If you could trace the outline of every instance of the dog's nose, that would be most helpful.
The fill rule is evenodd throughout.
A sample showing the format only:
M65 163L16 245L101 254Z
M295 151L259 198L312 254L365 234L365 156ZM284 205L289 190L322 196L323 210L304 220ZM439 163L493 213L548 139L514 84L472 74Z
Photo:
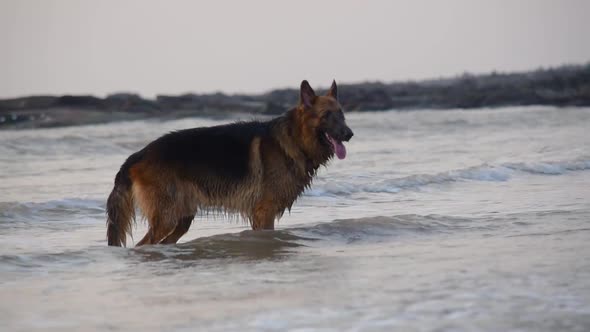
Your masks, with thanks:
M350 128L346 128L346 132L344 136L344 141L349 141L353 136L354 135L351 129Z

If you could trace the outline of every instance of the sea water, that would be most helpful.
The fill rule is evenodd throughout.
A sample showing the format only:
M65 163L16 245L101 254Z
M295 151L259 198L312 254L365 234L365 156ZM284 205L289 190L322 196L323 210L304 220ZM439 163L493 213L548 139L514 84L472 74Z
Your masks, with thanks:
M320 171L313 185L278 223L275 231L253 232L240 220L211 215L198 217L178 245L116 248L106 246L105 203L117 171L127 156L166 132L185 128L214 125L237 120L193 118L177 120L149 120L49 129L0 131L0 330L7 331L368 331L590 331L590 108L513 107L477 110L428 110L405 112L386 111L347 114L347 121L356 134L347 145L347 159L334 161ZM143 236L147 227L139 221L134 231L135 242Z

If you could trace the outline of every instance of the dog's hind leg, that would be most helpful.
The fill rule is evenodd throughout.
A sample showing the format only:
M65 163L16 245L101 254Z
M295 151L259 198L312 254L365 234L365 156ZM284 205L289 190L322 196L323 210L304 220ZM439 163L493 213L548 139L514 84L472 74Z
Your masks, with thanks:
M153 239L153 235L151 229L148 229L148 231L144 236L136 245L136 246L140 246L148 244L153 244L152 237Z
M137 246L160 243L175 231L177 224L182 217L190 215L194 213L191 205L192 199L192 189L189 185L183 187L179 185L180 181L174 177L171 173L148 163L139 163L130 170L133 183L133 195L141 212L148 222L148 230L146 234L136 245Z
M147 245L151 244L170 243L176 243L174 242L163 242L166 238L174 233L178 227L173 228L171 227L161 228L163 227L154 228L150 227L145 235L136 245L137 246Z
M189 229L195 216L188 216L190 217L185 217L178 220L175 228L173 232L169 234L163 239L158 243L165 244L175 244Z
M136 245L137 246L162 243L162 240L175 231L175 226L173 225L169 226L165 224L163 225L169 227L162 227L160 224L155 227L150 226L146 234Z
M160 218L158 215L148 220L149 226L148 230L146 234L135 246L140 246L150 244L158 244L163 242L161 241L176 230L177 224Z

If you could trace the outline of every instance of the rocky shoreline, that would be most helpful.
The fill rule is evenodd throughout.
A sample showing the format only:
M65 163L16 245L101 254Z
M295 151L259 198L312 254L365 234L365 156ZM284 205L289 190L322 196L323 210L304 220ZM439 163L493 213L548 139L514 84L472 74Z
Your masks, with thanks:
M526 105L577 106L590 106L590 63L583 65L572 65L519 73L494 73L483 75L465 74L459 77L443 79L391 83L371 82L355 84L338 84L341 102L347 111L359 111L424 109L475 108ZM0 100L0 129L51 127L86 124L157 117L173 118L191 116L204 116L223 117L238 113L275 115L283 112L297 102L298 89L280 89L257 95L234 94L230 95L221 93L207 94L160 95L153 99L146 99L136 94L120 93L101 98L93 96L33 96Z

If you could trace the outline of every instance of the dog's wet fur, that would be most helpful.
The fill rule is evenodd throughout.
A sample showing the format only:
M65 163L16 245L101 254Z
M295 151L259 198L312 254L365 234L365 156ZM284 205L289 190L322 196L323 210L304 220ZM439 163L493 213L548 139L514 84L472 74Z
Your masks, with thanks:
M347 125L337 97L337 86L334 81L326 95L317 96L307 81L302 81L298 105L281 116L266 122L241 122L211 127L196 128L171 132L150 143L144 148L128 157L116 175L114 187L107 201L107 232L108 244L114 246L126 245L127 234L131 234L131 226L137 207L148 222L149 228L147 233L136 245L176 243L188 230L196 213L205 212L237 213L250 223L253 230L274 229L274 223L310 185L319 167L326 164L336 153L339 158L344 158L346 152L341 142L348 141L354 134Z

